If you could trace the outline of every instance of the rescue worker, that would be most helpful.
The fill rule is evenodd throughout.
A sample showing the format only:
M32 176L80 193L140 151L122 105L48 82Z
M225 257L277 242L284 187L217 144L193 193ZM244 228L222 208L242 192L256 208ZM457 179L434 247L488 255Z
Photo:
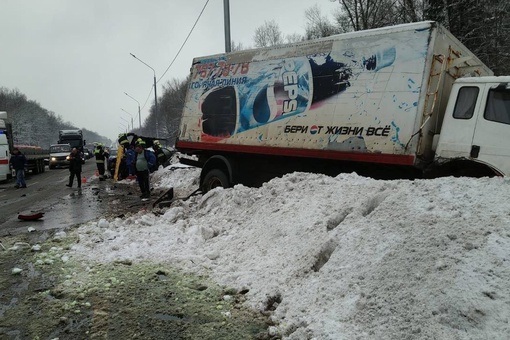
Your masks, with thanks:
M107 151L105 151L103 144L99 143L98 143L94 151L94 154L96 159L96 163L97 169L99 173L99 180L104 182L105 178L105 164L108 160L109 155Z
M134 164L135 154L134 147L134 143L137 137L133 133L129 133L129 136L133 136L132 144L129 140L127 133L121 133L118 137L118 143L122 146L124 150L123 162L120 166L125 165L126 170L123 171L123 178L128 178L133 179L136 174L136 170Z
M128 137L126 133L120 133L118 137L118 142L125 150L130 143L127 137Z
M166 154L165 154L161 144L158 140L157 140L153 142L153 148L156 156L157 162L157 166L162 165L163 167L167 160L167 158Z
M16 176L16 182L15 189L22 188L26 188L25 176L25 172L24 170L27 164L27 160L25 156L20 152L18 148L13 148L12 154L10 158L9 163L10 167L15 170Z
M69 184L66 184L66 186L71 187L73 186L73 181L75 176L77 179L77 186L80 190L81 188L81 176L83 159L81 154L80 153L77 148L73 148L70 155L69 156L69 169L70 173L69 178Z
M136 173L137 179L141 192L141 198L146 199L150 198L150 185L149 176L151 171L154 167L156 163L156 158L153 152L144 148L146 144L144 140L140 138L138 138L135 143L135 157L134 164L136 168Z

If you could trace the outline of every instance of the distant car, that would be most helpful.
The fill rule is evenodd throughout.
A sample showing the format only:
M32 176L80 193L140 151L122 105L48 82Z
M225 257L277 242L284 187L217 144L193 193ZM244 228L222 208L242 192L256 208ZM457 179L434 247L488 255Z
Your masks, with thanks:
M85 148L83 150L84 157L85 159L89 159L93 157L93 155L90 151L89 149Z

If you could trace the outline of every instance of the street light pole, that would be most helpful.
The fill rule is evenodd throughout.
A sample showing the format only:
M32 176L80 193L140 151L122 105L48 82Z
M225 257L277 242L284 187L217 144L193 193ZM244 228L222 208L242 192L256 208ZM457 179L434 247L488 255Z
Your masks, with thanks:
M120 122L119 123L125 128L127 129L125 130L126 134L128 131L125 124L124 124Z
M126 122L127 122L127 128L129 131L129 121L124 118L125 117L120 116L120 118Z
M150 66L135 56L134 54L130 53L130 55L136 59L141 62L148 67L153 70L154 76L154 83L155 103L155 109L156 133L156 137L159 138L158 123L158 111L157 94L156 77L155 70Z
M224 24L225 44L225 51L226 53L231 52L231 46L230 25L230 15L229 4L229 0L224 0Z
M126 95L138 103L138 110L139 126L140 131L141 129L141 120L140 107L140 103L134 98L128 94L129 93L124 92Z
M133 115L127 111L122 108L120 109L131 116L131 129L134 130L133 119Z

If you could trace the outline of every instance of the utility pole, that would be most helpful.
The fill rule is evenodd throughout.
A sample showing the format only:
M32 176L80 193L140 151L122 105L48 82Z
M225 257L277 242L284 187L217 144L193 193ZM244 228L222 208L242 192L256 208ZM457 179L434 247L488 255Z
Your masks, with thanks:
M229 4L229 0L224 0L224 21L225 41L225 51L226 53L231 52L231 46L230 25L230 17Z

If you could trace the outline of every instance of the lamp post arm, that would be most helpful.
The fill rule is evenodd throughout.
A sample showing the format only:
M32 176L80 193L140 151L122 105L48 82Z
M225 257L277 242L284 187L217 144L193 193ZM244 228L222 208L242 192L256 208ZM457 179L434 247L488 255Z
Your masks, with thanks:
M144 62L140 59L135 56L134 54L130 53L130 55L134 57L136 59L141 62L152 70L154 74L154 78L155 76L155 70L150 66Z
M120 118L126 122L127 123L127 127L129 130L129 121L125 119L125 118L121 116Z
M136 102L137 102L138 106L138 110L139 126L140 131L141 129L141 117L140 108L140 104L135 98L128 94L129 93L124 92L125 94Z
M154 77L154 83L155 103L155 117L156 133L156 137L159 138L158 117L159 116L157 98L157 87L156 74L154 69L150 66L144 62L140 59L135 56L134 54L130 53L130 55L148 67L153 71Z

